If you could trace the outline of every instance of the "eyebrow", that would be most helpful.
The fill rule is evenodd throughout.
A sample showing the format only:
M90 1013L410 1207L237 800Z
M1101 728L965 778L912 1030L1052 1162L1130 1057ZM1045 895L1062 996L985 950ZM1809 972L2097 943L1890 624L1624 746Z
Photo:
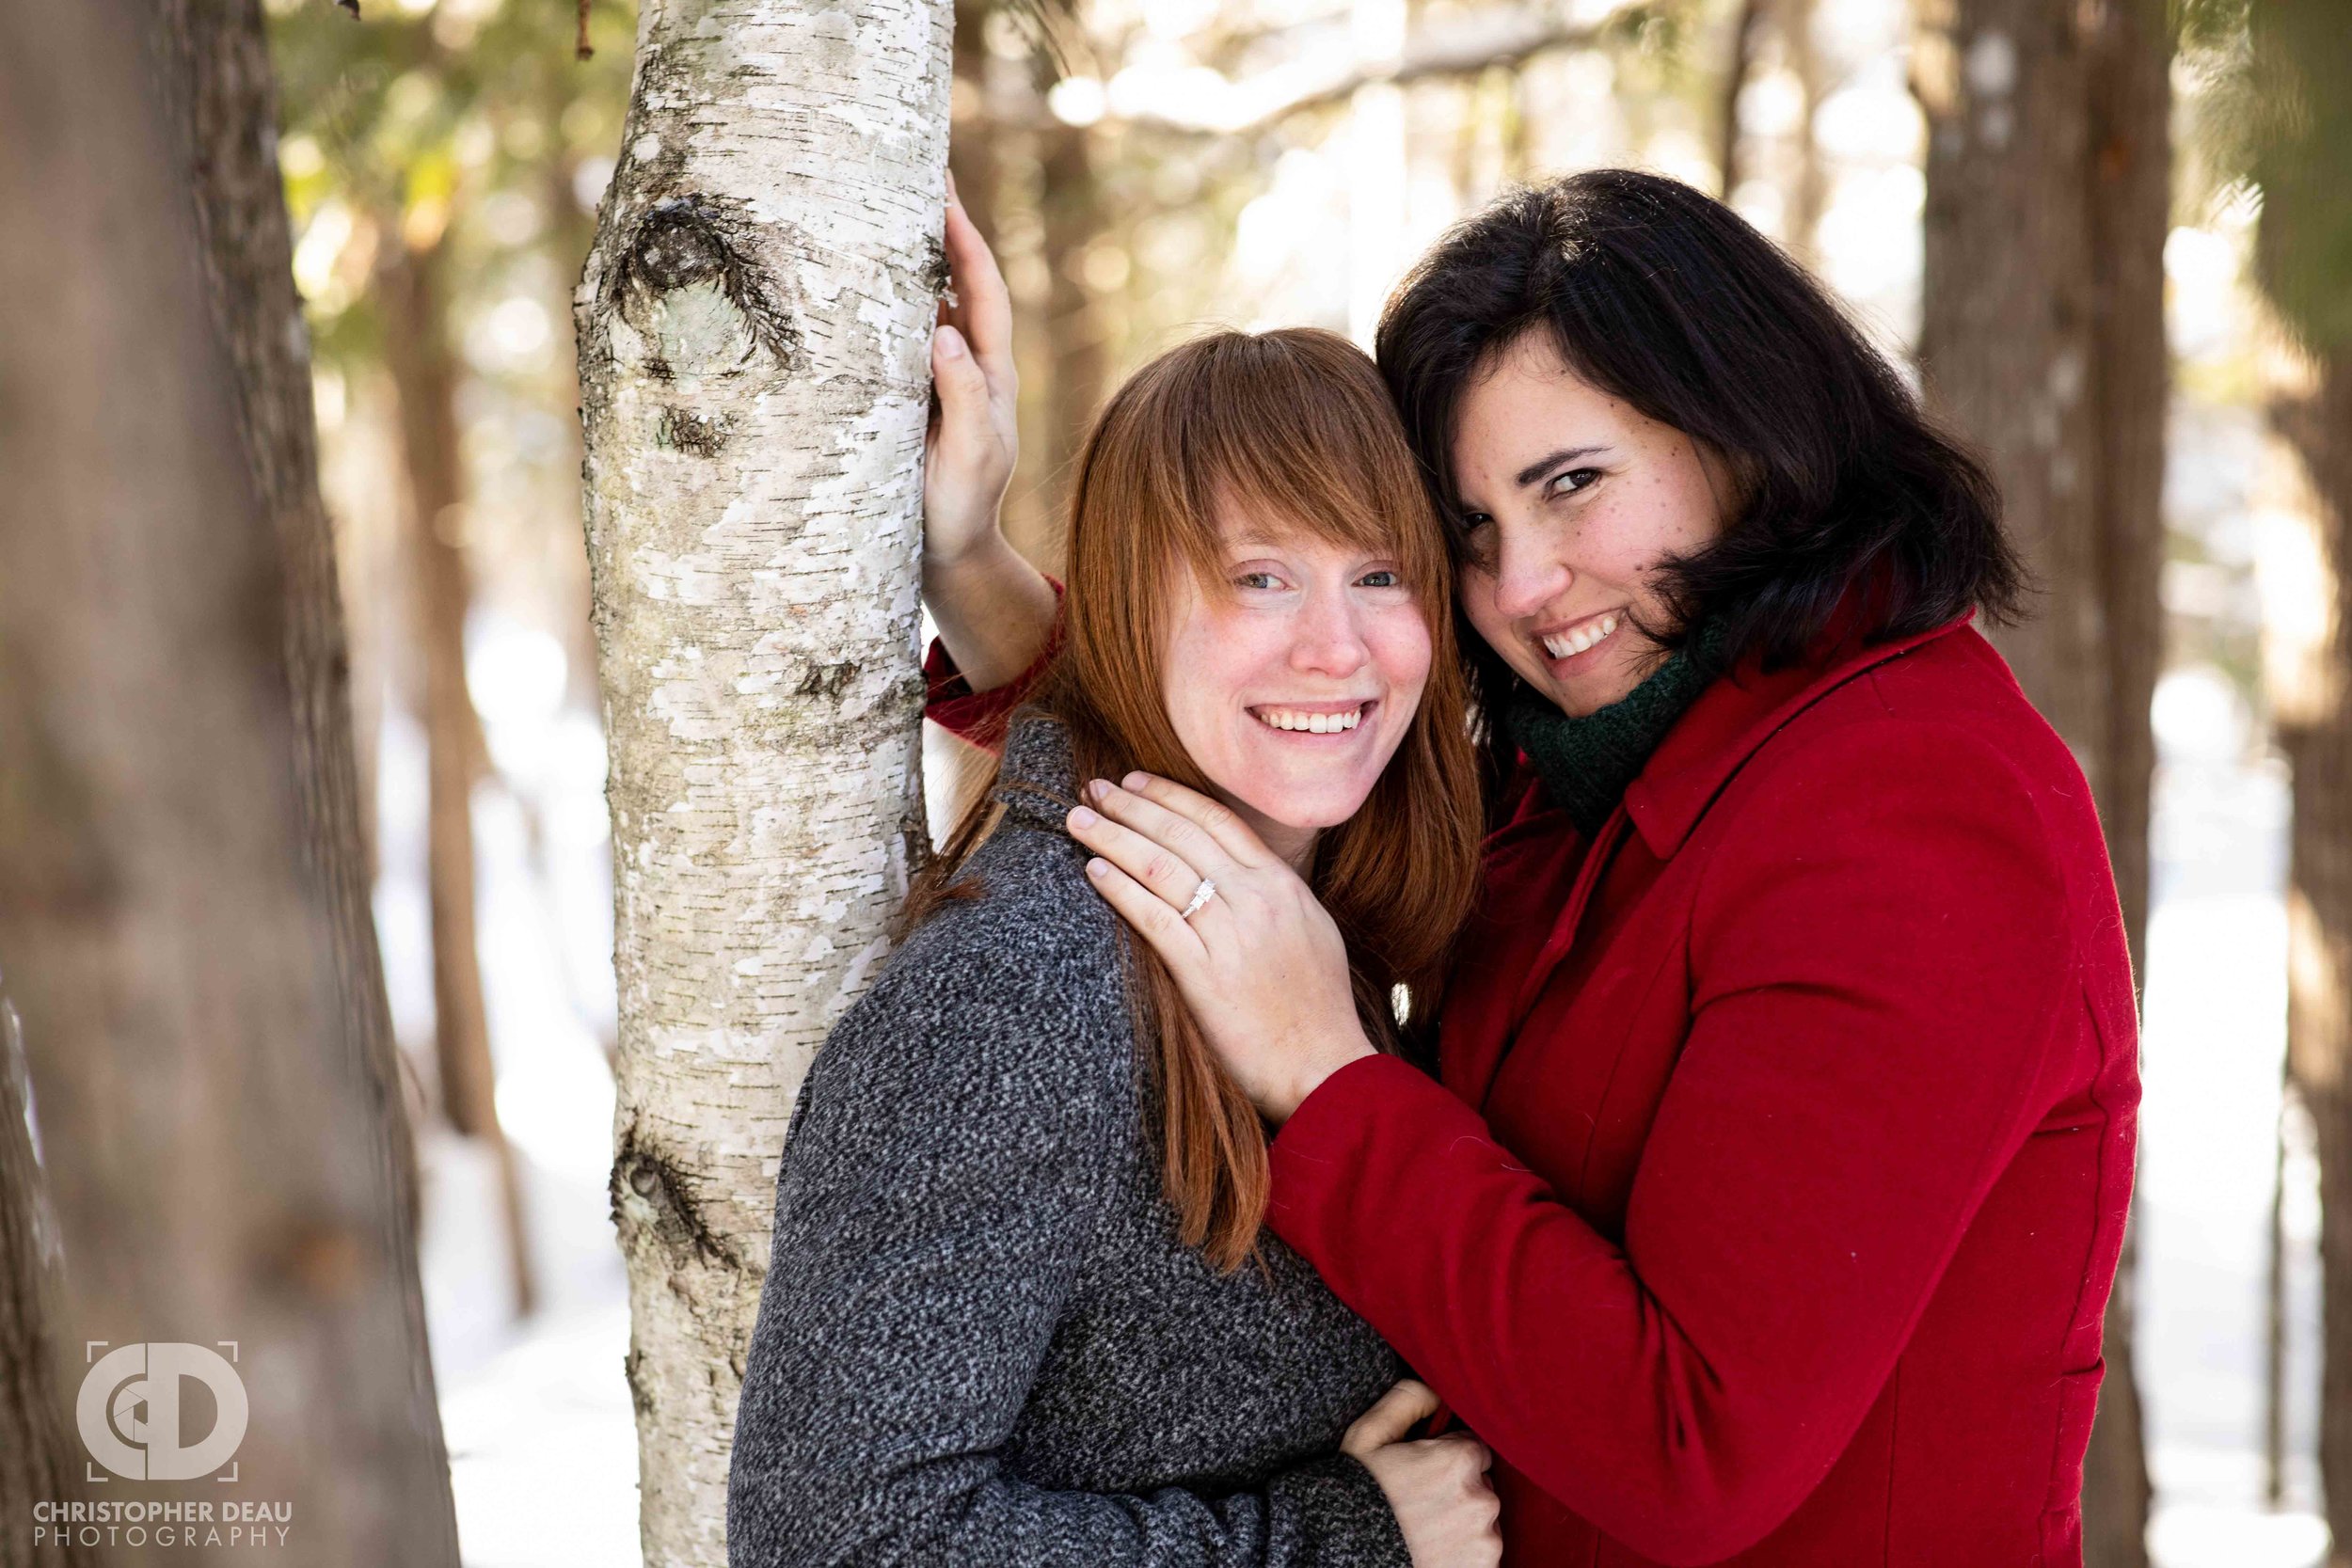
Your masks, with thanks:
M1563 463L1604 451L1601 446L1585 446L1556 451L1523 468L1515 477L1514 482L1517 486L1523 487L1535 483Z

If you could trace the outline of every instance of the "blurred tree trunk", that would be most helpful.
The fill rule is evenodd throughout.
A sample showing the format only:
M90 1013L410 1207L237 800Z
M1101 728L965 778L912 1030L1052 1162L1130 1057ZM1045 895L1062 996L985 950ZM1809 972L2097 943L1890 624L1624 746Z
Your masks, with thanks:
M2278 735L2291 765L2288 1074L2312 1122L2320 1172L2322 1278L2320 1461L2333 1568L2352 1568L2352 191L2343 172L2352 150L2352 106L2341 86L2352 65L2352 39L2339 0L2273 0L2247 11L2249 46L2233 57L2248 73L2240 100L2249 174L2263 195L2256 242L2256 278L2301 354L2296 385L2273 400L2272 425L2297 455L2308 498L2309 557L2279 562L2296 601L2288 614L2266 614L2265 674Z
M213 321L235 368L239 436L255 492L277 530L287 575L287 658L307 854L335 913L335 946L345 1030L368 1073L397 1106L397 1060L371 902L372 809L356 762L345 622L330 520L322 499L307 329L292 278L290 229L277 160L278 105L260 0L157 0L151 41L164 96L182 114L192 156L190 184ZM385 1153L413 1235L418 1192L412 1132L404 1113L387 1118ZM423 1335L421 1294L416 1310L420 1344Z
M2291 1064L2282 1075L2280 1111L2273 1125L2273 1156L2265 1245L2263 1418L2264 1492L2265 1504L2275 1511L2284 1504L2288 1465L2287 1370L2289 1341L2286 1300L2289 1242L2285 1218L2288 1120L2295 1104L2294 1078Z
M1087 128L1056 123L1043 133L1041 164L1043 245L1050 279L1042 324L1049 360L1047 447L1042 479L1046 502L1041 537L1015 542L1030 559L1057 573L1066 545L1066 510L1086 438L1105 394L1109 369L1104 329L1088 277L1089 252L1105 229L1090 131Z
M511 1298L517 1318L534 1310L536 1296L520 1170L499 1121L476 927L476 875L470 803L473 784L488 772L486 748L466 679L464 635L471 591L465 547L465 488L456 401L458 372L450 344L443 253L438 245L418 247L393 239L378 277L385 325L384 357L396 389L409 503L405 513L415 648L422 666L420 696L428 759L428 884L433 952L436 1051L442 1103L455 1131L481 1141L495 1160L508 1251Z
M0 226L0 944L38 1098L46 1174L65 1255L67 1343L234 1339L252 1417L237 1454L244 1497L291 1499L301 1557L358 1565L455 1564L457 1547L401 1177L398 1087L355 973L350 893L358 847L321 755L348 742L321 639L332 578L291 557L285 503L308 450L272 441L294 422L278 404L265 431L239 417L270 393L215 325L216 303L286 264L282 214L208 207L199 241L191 207L265 182L214 180L271 142L266 118L221 131L197 165L186 114L163 110L139 67L159 21L151 0L87 0L0 10L0 208L43 219ZM268 113L248 9L188 20L198 71L186 104ZM254 333L291 334L291 309L266 312L266 294Z
M2334 1541L2328 1568L2352 1566L2352 343L2318 354L2310 390L2274 404L2273 421L2300 457L2316 507L2317 549L2328 612L2318 637L2301 654L2300 678L2277 705L2279 736L2292 771L2289 914L2289 1071L2316 1133L2322 1207L2321 1249L2323 1288L2320 1457L2326 1509Z
M1771 6L1768 0L1740 0L1730 21L1731 32L1729 55L1718 94L1717 157L1720 199L1730 203L1743 173L1740 100L1753 70Z
M917 745L923 687L916 662L921 453L929 402L929 341L945 272L939 239L950 104L950 9L930 0L868 0L820 11L784 0L679 0L644 12L624 150L576 298L586 440L587 539L610 751L621 1054L611 1197L631 1286L632 1345L625 1363L638 1418L644 1555L665 1568L719 1568L733 1419L771 1238L775 1176L793 1098L816 1048L887 952L886 925L925 847Z
M1819 267L1818 229L1828 199L1827 172L1815 138L1818 111L1826 92L1822 60L1812 33L1817 0L1743 0L1733 21L1732 49L1719 96L1718 155L1722 199L1732 200L1740 185L1757 172L1749 154L1740 116L1740 99L1759 67L1770 63L1788 70L1800 85L1801 103L1785 157L1766 161L1761 172L1778 179L1785 203L1780 228L1786 248L1807 267Z
M2096 0L2089 6L2047 6L2040 0L1931 0L1915 83L1930 123L1922 361L1929 384L1959 425L1988 453L2004 496L2010 530L2042 590L2032 619L1995 637L2028 695L2070 744L2090 780L2107 836L2136 974L2144 971L2153 744L2148 709L2161 656L2161 487L2168 385L2161 261L2169 203L2169 74L2173 40L2161 0ZM2149 1487L2132 1354L2133 1251L2128 1232L2106 1325L2107 1376L2085 1468L2086 1560L2096 1568L2142 1565Z
M63 1330L59 1243L35 1142L29 1076L15 1012L0 989L0 1518L12 1522L0 1535L0 1568L78 1568L96 1561L95 1550L81 1546L71 1532L36 1539L32 1519L38 1502L82 1499L79 1465L83 1453L64 1416L71 1402L60 1389L58 1336Z
M961 200L981 233L993 245L996 242L997 194L1000 178L998 138L1001 133L994 111L991 54L985 38L991 6L984 0L955 6L952 40L953 84L949 166Z
M1791 65L1803 89L1803 104L1797 132L1797 161L1783 229L1790 253L1808 267L1819 269L1822 261L1819 246L1819 230L1830 198L1830 181L1818 138L1819 111L1831 91L1824 60L1814 31L1819 0L1782 0L1779 15Z

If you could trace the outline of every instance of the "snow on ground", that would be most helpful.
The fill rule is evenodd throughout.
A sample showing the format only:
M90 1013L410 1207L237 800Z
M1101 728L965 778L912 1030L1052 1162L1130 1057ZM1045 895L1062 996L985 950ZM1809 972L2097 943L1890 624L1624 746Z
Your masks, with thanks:
M2289 1161L2287 1218L2290 1457L2284 1510L2263 1506L2262 1409L2268 1243L2284 1032L2286 776L2275 761L2247 759L2248 714L2219 673L2191 669L2168 675L2154 705L2161 757L2156 797L2154 910L2151 920L2143 1049L2145 1091L2137 1221L2140 1259L2139 1365L2158 1505L2150 1534L2155 1568L2307 1568L2324 1557L2328 1536L2316 1507L2317 1295L2315 1174L2307 1156Z
M2315 1196L2307 1156L2289 1161L2292 1437L2287 1509L2263 1505L2260 1402L2266 1243L2283 1027L2283 779L2274 762L2248 760L2246 714L2220 677L2192 670L2169 676L2159 697L2156 908L2152 921L2140 1215L2142 1377L2159 1503L2150 1536L2157 1568L2311 1568L2324 1554L2327 1533L2315 1514ZM492 789L479 799L485 974L497 1039L500 1108L524 1157L532 1246L545 1299L532 1321L510 1323L492 1170L478 1149L448 1134L427 1137L423 1249L429 1316L467 1568L635 1568L637 1552L634 1431L621 1364L628 1337L624 1280L602 1191L611 1119L611 1083L595 1037L610 1008L609 956L580 924L611 905L600 831L600 767L532 779L548 830L536 861L513 801ZM389 877L377 898L397 1005L414 1020L420 989L429 1025L421 887ZM421 763L396 723L385 735L386 866L418 863L401 847L421 816ZM552 720L554 741L524 755L580 756L594 734Z

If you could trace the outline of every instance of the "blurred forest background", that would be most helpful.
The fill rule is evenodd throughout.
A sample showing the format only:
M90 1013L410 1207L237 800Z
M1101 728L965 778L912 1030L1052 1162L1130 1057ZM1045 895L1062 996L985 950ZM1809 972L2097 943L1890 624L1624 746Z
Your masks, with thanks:
M415 1067L426 1181L425 1284L469 1563L629 1561L634 1462L621 1355L621 1271L603 1219L612 1047L607 832L580 528L569 303L627 108L633 9L595 0L580 61L572 8L543 0L373 0L359 22L315 2L272 0L297 281L312 320L324 468L350 611L361 765L375 778L376 907L398 1035ZM1065 471L1094 407L1127 368L1201 325L1324 324L1367 340L1387 289L1443 226L1509 183L1597 164L1635 163L1711 189L1826 277L1883 341L1907 356L1920 337L1930 118L1921 96L1940 18L1903 0L1082 0L959 7L951 158L961 192L999 252L1019 309L1024 459L1007 515L1014 542L1050 567ZM2318 1561L2316 1175L2308 1123L2280 1104L2285 1013L2287 782L2269 726L2264 623L2310 615L2312 523L2266 411L2295 370L2253 275L2260 193L2233 153L2246 19L2221 11L2192 27L2171 70L2176 155L2163 286L2173 370L2165 470L2158 745L2137 1360L2155 1498L2152 1548L2169 1568ZM555 1475L606 1477L564 1521L506 1505Z
M425 1299L467 1562L484 1568L638 1561L623 1270L607 1216L615 1041L609 830L582 526L570 304L628 104L634 8L597 0L373 0L357 18L323 0L268 0L296 283L310 317L322 468L351 634L352 690L377 927L420 1156ZM1366 341L1388 288L1445 225L1508 184L1596 165L1637 164L1712 190L1821 274L1897 355L1963 328L1923 309L1940 83L1997 84L2017 59L1950 49L1940 0L985 0L957 8L952 164L961 194L1001 257L1017 305L1024 452L1007 519L1014 543L1050 568L1066 467L1094 407L1128 367L1200 325L1327 325ZM2149 1551L2164 1568L2302 1568L2328 1556L2319 1476L2320 1182L2313 1121L2285 1085L2291 937L2289 737L2312 721L2292 670L2331 625L2328 563L2294 414L2316 394L2308 305L2264 259L2264 204L2300 174L2263 166L2257 35L2312 14L2321 38L2352 25L2340 6L2293 0L2275 22L2225 2L2189 9L2169 65L2171 161L2161 288L2170 366L2160 532L2118 571L2158 574L2161 626L2115 631L2147 643L2156 751L2146 936L2146 1085L2133 1356L2153 1496ZM2043 230L1989 219L1963 214L1981 247L2030 271Z

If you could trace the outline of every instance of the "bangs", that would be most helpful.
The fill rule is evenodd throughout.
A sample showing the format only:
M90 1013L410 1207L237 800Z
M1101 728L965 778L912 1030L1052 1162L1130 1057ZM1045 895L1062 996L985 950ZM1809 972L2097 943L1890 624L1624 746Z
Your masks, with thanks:
M1163 371L1130 429L1140 447L1138 467L1168 481L1156 486L1172 546L1206 578L1221 575L1224 545L1220 517L1249 527L1271 541L1298 535L1395 559L1420 582L1433 582L1442 574L1445 547L1405 436L1375 365L1360 349L1330 333L1290 329L1255 335L1218 334L1174 350L1153 368Z

